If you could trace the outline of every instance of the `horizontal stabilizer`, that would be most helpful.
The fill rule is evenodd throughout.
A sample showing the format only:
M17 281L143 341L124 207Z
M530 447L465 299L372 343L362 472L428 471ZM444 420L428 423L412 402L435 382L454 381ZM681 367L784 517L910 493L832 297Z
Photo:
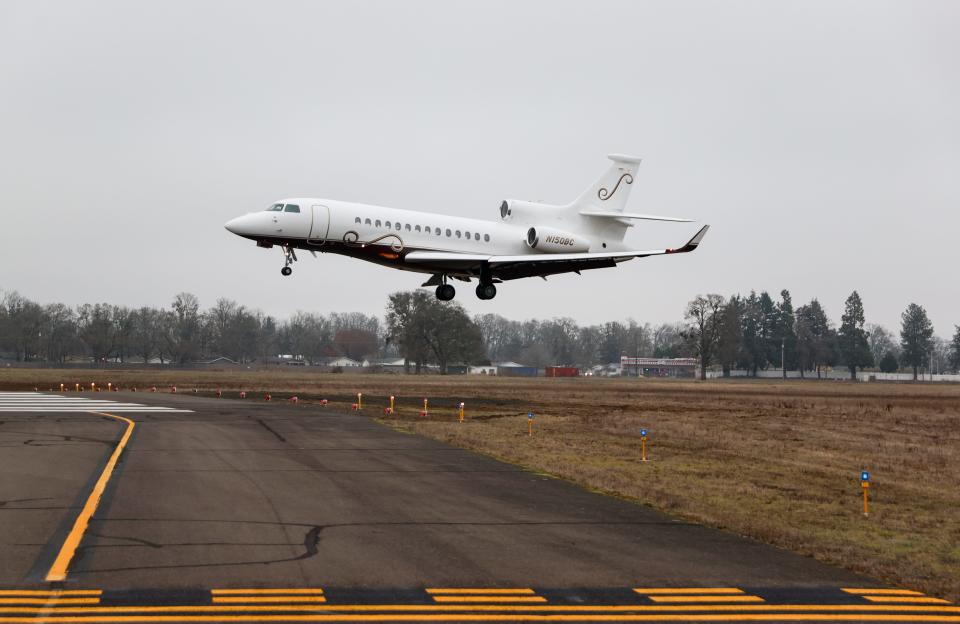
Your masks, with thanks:
M605 212L590 210L579 211L580 215L593 217L610 218L635 219L640 220L665 221L668 222L692 222L691 219L672 217L631 213L609 212Z

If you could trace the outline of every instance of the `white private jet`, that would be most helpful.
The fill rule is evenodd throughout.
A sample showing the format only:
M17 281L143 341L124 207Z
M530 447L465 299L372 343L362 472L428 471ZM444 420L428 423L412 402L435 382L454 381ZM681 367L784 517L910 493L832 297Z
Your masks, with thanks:
M281 246L285 257L282 275L291 275L297 249L341 254L403 270L433 274L422 286L436 286L436 298L447 302L457 294L450 278L466 282L477 279L476 295L483 300L493 299L497 291L495 284L507 280L609 267L633 258L691 252L697 248L710 226L705 225L685 245L674 249L629 250L622 239L634 220L687 222L691 220L624 212L640 158L615 154L609 156L613 166L578 198L568 205L553 205L508 199L501 203L499 222L315 198L293 198L275 201L265 211L250 213L224 224L230 232L255 241L258 247Z

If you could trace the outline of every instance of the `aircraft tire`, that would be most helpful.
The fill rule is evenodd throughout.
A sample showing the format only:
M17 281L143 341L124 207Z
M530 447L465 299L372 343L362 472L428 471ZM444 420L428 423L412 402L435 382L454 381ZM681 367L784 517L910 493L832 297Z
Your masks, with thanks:
M449 301L454 299L456 292L454 287L450 284L442 284L437 287L436 292L436 296L438 300L443 301Z

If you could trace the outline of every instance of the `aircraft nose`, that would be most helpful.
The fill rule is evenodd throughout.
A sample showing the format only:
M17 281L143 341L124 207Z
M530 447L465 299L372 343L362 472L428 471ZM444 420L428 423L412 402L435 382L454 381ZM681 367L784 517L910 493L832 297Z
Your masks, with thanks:
M245 225L249 220L244 216L238 217L230 220L224 224L225 229L226 229L232 233L239 235L244 235L246 229Z

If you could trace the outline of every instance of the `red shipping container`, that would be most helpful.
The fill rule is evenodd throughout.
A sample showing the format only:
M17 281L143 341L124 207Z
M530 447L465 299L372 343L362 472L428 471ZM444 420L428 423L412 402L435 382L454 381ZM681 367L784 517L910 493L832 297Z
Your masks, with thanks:
M554 367L545 367L545 377L574 377L579 376L580 373L579 368L573 367Z

